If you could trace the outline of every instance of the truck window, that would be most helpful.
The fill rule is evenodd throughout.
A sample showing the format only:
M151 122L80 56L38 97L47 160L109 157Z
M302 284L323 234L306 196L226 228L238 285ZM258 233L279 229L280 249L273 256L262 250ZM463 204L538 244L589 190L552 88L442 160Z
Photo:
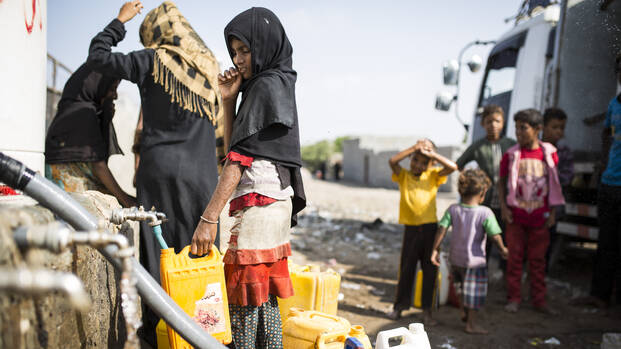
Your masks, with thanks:
M498 70L494 69L489 71L485 81L483 93L483 99L487 100L494 96L504 93L509 92L513 90L515 75L516 67L506 67Z
M484 106L491 104L499 105L508 115L512 92L514 87L517 62L519 51L524 43L526 35L525 31L497 43L490 53L487 62L485 74L479 97L478 110L477 114L472 125L473 140L479 139L485 135L485 132L480 124L480 112ZM503 130L504 135L507 130Z

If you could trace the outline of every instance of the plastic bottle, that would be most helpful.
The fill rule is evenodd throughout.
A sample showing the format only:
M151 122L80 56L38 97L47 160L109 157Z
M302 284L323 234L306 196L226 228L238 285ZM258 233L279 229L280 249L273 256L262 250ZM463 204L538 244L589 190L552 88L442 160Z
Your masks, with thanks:
M345 345L344 349L365 349L363 344L357 338L353 337L348 337L345 343Z
M417 347L415 348L426 349L431 349L430 343L426 332L422 323L411 323L409 326L409 330L415 338L416 339Z
M379 332L377 336L375 349L386 349L390 348L401 349L430 349L431 347L425 330L423 324L419 323L413 323L409 325L409 330L403 327ZM390 347L389 343L389 339L396 337L401 337L401 342L399 345Z

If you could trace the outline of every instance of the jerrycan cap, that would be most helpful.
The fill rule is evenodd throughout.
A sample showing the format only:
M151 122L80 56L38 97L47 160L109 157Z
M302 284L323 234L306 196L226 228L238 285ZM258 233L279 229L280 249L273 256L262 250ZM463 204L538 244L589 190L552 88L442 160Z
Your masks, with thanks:
M353 325L350 330L350 334L365 334L364 329L361 325Z
M297 316L304 312L304 310L300 308L293 307L289 309L289 311L288 318Z
M312 272L320 272L320 266L316 264L310 264L309 267L309 271Z
M409 326L409 331L415 334L425 334L424 324L422 323L411 323Z

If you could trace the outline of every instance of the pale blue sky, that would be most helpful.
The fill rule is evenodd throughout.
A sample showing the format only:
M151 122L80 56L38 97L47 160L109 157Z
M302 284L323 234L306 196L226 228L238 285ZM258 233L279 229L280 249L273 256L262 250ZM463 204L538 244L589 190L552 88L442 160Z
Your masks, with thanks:
M281 19L294 48L294 68L298 72L297 95L302 143L339 136L367 134L382 135L411 135L426 136L441 144L457 144L463 138L463 128L455 119L453 109L448 113L436 111L434 107L435 95L440 90L454 91L452 87L442 86L441 66L443 61L456 57L463 46L475 39L496 39L513 25L502 21L517 12L521 0L453 0L441 2L421 1L305 1L232 1L212 2L193 0L177 0L176 4L208 46L212 49L224 68L231 65L223 37L223 28L236 14L252 6L262 6L271 9ZM48 2L48 52L74 70L86 60L90 39L118 14L122 1L53 0ZM471 120L482 73L472 74L466 68L462 73L461 114L464 119ZM126 25L127 36L116 49L125 52L142 48L138 36L138 29L146 11L158 5L159 1L143 1L146 10ZM139 99L136 87L125 81L120 89ZM485 59L490 47L469 49L466 58L477 52Z

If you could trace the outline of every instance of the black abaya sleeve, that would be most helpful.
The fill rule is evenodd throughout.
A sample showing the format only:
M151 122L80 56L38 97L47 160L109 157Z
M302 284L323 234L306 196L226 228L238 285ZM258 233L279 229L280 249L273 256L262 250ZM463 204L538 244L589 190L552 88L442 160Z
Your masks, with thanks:
M104 30L96 35L91 41L87 63L95 70L107 76L127 80L140 85L145 78L151 75L153 67L153 59L154 51L151 49L147 49L131 52L127 54L112 52L111 48L117 45L124 37L126 32L123 24L118 19L114 19Z

